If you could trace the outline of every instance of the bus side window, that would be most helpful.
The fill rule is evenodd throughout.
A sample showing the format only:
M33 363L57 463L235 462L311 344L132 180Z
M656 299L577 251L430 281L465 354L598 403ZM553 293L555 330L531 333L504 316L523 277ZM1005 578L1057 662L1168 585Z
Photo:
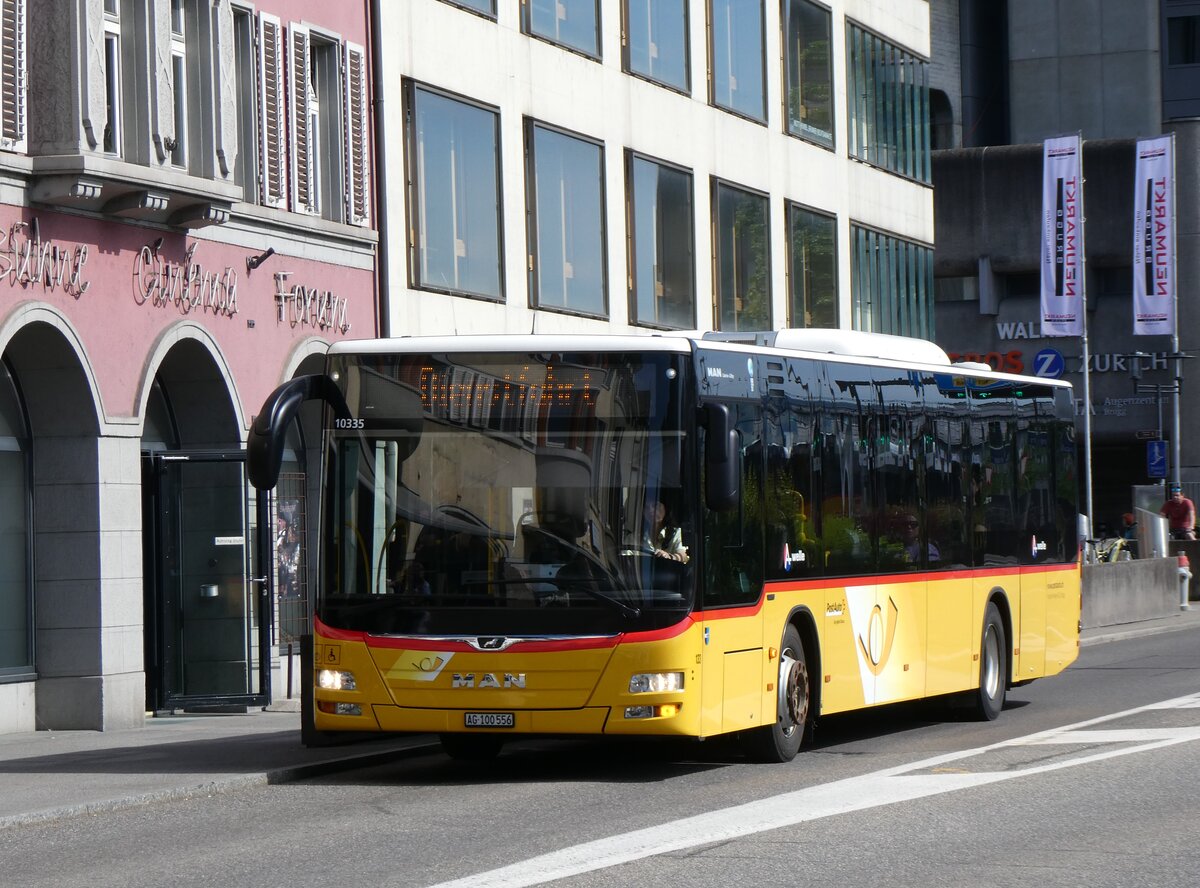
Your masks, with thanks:
M730 405L730 410L741 445L742 455L742 485L738 508L718 512L705 508L704 561L705 566L703 600L705 608L753 603L758 600L762 588L763 462L765 458L762 436L763 424L760 408L756 405Z

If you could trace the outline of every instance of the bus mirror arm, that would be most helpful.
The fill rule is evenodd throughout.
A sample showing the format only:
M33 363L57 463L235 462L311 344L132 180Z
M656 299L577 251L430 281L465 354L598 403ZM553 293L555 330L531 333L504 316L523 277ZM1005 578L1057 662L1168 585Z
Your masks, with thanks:
M707 506L714 511L728 511L734 509L738 504L741 472L740 447L738 432L731 427L729 408L725 404L710 403L701 408L700 423L707 431L705 447L705 498Z
M288 427L303 402L317 398L331 405L338 416L348 416L349 412L341 393L331 379L323 374L295 377L276 388L266 400L251 426L247 441L247 472L251 485L260 490L274 489L279 476Z

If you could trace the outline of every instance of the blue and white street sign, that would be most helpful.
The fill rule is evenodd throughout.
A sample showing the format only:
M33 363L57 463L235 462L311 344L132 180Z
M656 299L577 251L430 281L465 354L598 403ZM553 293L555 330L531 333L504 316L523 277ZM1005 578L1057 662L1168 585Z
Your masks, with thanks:
M1166 479L1168 466L1166 441L1160 440L1149 440L1147 444L1147 477L1154 479Z

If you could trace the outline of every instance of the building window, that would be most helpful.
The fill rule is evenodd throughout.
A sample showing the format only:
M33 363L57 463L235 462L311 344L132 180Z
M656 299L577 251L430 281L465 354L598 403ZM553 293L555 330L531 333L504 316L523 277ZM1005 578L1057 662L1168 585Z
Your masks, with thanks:
M909 178L928 183L930 179L930 144L928 62L851 23L847 23L847 39L849 146L851 156Z
M410 194L409 205L413 285L418 288L473 295L499 300L503 298L499 128L499 115L496 110L458 99L410 82L406 89Z
M713 191L713 221L716 277L717 329L729 332L772 329L769 248L769 201L766 195L751 192L714 180Z
M187 167L188 124L187 120L188 108L187 94L188 84L187 69L186 32L184 9L184 0L171 0L171 53L174 131L172 135L173 142L168 146L172 165L179 167Z
M624 0L625 70L685 93L690 91L687 0Z
M233 173L235 183L243 187L243 201L251 203L263 202L259 181L261 151L258 106L258 68L255 44L255 21L251 12L234 7L233 12L234 52L234 73L238 150L237 160Z
M496 0L444 0L452 5L480 13L490 18L495 19L497 15L496 4Z
M1167 22L1167 65L1172 66L1192 65L1200 63L1200 15L1168 17Z
M930 339L934 338L933 309L933 250L926 246L858 226L851 225L851 320L853 329Z
M522 0L524 12L523 24L525 32L577 51L596 59L600 59L600 17L598 0Z
M711 78L710 85L710 99L714 105L758 121L766 121L764 27L764 0L709 0Z
M290 93L289 136L292 210L339 222L366 224L368 220L367 155L367 119L365 53L362 47L318 34L307 26L291 23L288 27L287 57Z
M26 147L27 106L26 101L27 77L26 60L26 0L0 0L0 147L11 150L24 151Z
M783 0L787 126L789 133L815 141L827 147L833 147L832 65L831 44L832 17L830 11L806 0Z
M795 204L788 204L789 263L789 326L800 328L837 328L837 280L836 219L810 211Z
M29 677L33 671L32 620L32 592L29 567L31 559L29 468L29 439L19 392L10 369L6 363L0 361L0 680Z
M121 23L117 0L105 0L103 37L104 43L105 125L102 140L102 148L105 153L116 154L121 153L121 116L122 112L121 93L121 68L120 64L121 52Z
M600 144L530 121L527 125L528 194L530 294L534 308L554 308L595 316L606 316L603 148Z
M629 272L631 319L634 324L683 329L695 328L695 305L693 181L691 173L629 152L627 156L627 180L629 232Z

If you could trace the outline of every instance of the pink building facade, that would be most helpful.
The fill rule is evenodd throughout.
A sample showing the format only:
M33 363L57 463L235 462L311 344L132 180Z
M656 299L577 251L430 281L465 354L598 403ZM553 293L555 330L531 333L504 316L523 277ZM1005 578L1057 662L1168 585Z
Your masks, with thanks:
M279 498L259 498L245 480L243 456L248 425L266 396L282 381L317 368L330 342L378 335L377 240L372 183L370 3L277 2L251 5L225 0L0 0L0 558L0 733L41 729L106 729L140 724L146 711L263 705L289 696L289 647L306 611L309 483L318 457L298 423Z

